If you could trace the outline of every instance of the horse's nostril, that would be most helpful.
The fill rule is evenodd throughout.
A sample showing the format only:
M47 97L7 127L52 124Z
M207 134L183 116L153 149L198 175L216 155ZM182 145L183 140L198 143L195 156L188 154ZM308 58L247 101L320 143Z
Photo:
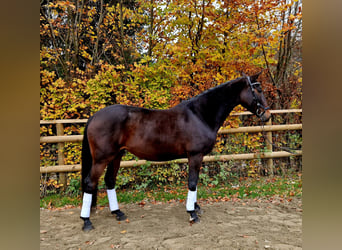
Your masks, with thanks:
M271 114L269 110L267 110L264 114L262 118L264 122L266 122L270 120L271 116Z

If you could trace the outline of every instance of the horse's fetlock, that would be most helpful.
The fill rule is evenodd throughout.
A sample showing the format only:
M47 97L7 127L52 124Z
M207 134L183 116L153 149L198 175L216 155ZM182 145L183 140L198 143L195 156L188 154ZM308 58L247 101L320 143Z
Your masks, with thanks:
M196 191L197 185L197 183L195 182L189 181L188 187L190 191L194 191L192 192Z

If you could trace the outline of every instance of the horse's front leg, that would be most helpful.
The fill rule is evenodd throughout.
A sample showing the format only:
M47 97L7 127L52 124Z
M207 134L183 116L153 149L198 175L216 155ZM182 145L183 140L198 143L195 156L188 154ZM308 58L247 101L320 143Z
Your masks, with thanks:
M195 154L197 155L192 155L188 157L189 161L189 171L188 188L188 192L186 204L186 209L187 211L190 215L190 221L196 223L200 221L198 217L197 213L201 215L202 211L197 203L197 185L199 177L199 173L203 158L203 154Z

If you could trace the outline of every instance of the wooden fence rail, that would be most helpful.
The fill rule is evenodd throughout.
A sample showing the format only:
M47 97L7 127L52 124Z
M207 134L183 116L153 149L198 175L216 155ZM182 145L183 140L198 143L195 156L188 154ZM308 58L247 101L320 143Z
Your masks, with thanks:
M40 137L40 143L58 143L58 166L48 166L40 167L40 173L60 173L60 182L66 185L66 173L70 172L81 171L81 164L71 165L63 165L64 159L63 152L64 142L79 142L83 140L83 135L63 135L64 131L63 124L87 123L87 119L69 119L67 120L40 121L40 125L51 124L56 124L57 128L57 136L48 136ZM265 153L234 154L230 155L205 156L202 162L212 162L221 161L238 160L261 159L267 159L267 166L268 170L272 170L273 166L273 158L277 158L293 156L302 156L302 150L296 150L293 154L283 151L272 152L272 145L266 140L266 147L269 152ZM244 133L266 132L267 139L272 140L272 132L276 131L297 130L302 130L302 124L272 125L271 119L265 126L258 126L244 127L225 129L220 129L218 133L221 134ZM122 161L120 164L121 167L131 167L140 166L146 164L147 160L140 160L134 161ZM288 110L272 110L271 114L294 113L301 113L302 109L292 109ZM178 163L187 163L188 159L179 159L167 162L151 162L151 165L159 165L170 164L171 162ZM243 112L239 113L232 113L231 116L251 115L253 113L247 112ZM272 171L268 172L272 174Z
M211 162L235 160L244 160L261 159L265 159L280 158L292 156L298 156L302 155L302 150L296 150L294 154L288 152L282 151L275 152L255 153L239 154L206 156L203 158L203 162ZM44 167L40 167L40 173L54 173L58 172L62 173L69 172L76 172L81 170L81 166L82 165L78 164L73 165L63 165ZM135 167L147 164L149 162L145 160L133 160L129 161L123 161L120 163L120 167ZM166 165L172 163L180 164L189 162L187 158L182 158L176 160L164 162L151 162L151 165Z

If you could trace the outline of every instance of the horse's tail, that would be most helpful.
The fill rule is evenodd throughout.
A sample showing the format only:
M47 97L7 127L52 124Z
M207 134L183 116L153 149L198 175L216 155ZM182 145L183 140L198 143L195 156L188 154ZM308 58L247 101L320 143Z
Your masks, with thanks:
M88 126L91 120L91 118L90 117L85 127L83 140L82 145L82 157L81 155L82 161L82 191L84 192L86 189L86 179L89 175L91 170L92 164L92 157L89 144L88 138L87 134Z

